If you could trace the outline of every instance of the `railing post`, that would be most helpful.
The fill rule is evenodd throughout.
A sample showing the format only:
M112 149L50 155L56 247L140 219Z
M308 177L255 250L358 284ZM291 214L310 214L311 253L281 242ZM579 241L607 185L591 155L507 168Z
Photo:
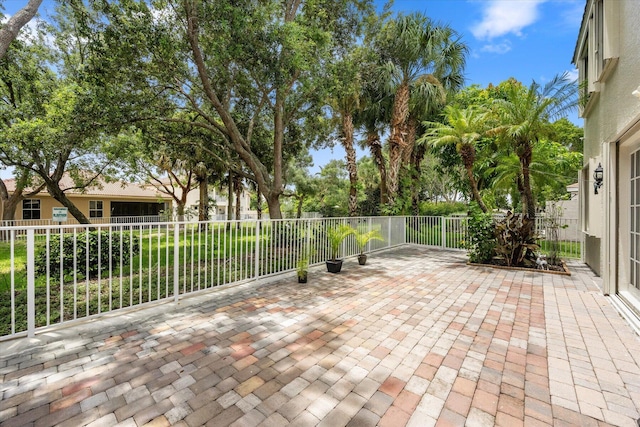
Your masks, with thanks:
M404 216L403 219L403 244L407 244L407 222L408 221L410 217L406 216Z
M174 293L174 302L179 302L179 239L180 223L175 223L174 226L173 256L174 256L173 265L173 271Z
M441 245L442 249L445 249L446 247L446 217L442 216L441 219Z
M31 338L35 336L35 264L34 260L35 256L35 237L34 229L28 229L27 232L27 336Z
M255 230L255 236L254 259L254 278L257 279L259 278L260 271L259 267L260 239L261 221L257 219Z

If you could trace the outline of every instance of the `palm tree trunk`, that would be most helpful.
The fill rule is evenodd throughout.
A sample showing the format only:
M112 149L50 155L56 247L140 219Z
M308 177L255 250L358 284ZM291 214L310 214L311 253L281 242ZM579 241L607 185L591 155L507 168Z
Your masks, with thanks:
M529 158L525 157L521 158L522 174L523 194L524 198L523 203L523 211L526 216L531 220L535 220L536 213L535 202L531 186L530 177L530 155Z
M356 153L353 144L353 134L354 132L352 115L349 113L344 113L342 120L342 131L343 135L342 142L346 152L346 164L350 183L349 196L349 200L348 204L349 208L349 216L353 217L357 215L357 176Z
M369 147L373 158L378 168L380 179L380 204L384 205L388 203L387 190L387 175L386 162L382 152L382 146L379 135L377 131L369 131L367 135L367 144Z
M489 212L481 197L478 189L477 182L473 173L473 166L475 162L475 148L470 144L463 144L460 148L460 155L463 161L464 166L466 171L472 194L472 198L477 202L480 208L484 213Z
M412 155L414 151L418 126L417 120L410 114L407 124L406 128L407 132L405 139L405 145L403 149L403 160L402 160L404 164L411 164L412 159Z
M413 149L411 158L413 167L412 170L412 184L411 188L412 196L412 207L413 215L417 216L420 214L419 203L419 189L420 187L419 182L421 174L421 165L423 160L426 153L426 147L422 146Z
M388 187L388 203L393 204L397 195L399 184L399 174L401 166L403 151L405 146L406 128L409 111L409 87L407 82L403 82L398 88L395 94L391 122L391 133L389 141L389 164Z

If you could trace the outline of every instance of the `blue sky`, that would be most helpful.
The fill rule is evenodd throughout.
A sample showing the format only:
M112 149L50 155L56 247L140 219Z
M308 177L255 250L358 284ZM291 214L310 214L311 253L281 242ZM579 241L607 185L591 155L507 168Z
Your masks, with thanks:
M392 11L401 13L422 12L434 20L447 24L456 30L470 49L465 73L467 85L478 84L484 88L490 83L497 84L511 77L528 84L533 80L543 84L557 74L568 72L576 78L577 74L571 61L586 0L396 0ZM332 158L345 158L344 150L338 146L332 149L326 149L313 152L314 164L312 172L316 172ZM1 0L7 14L12 14L26 4L26 0ZM40 10L45 13L54 7L50 0L45 0ZM575 115L568 118L582 127L582 120ZM376 4L382 9L384 1L376 0ZM358 157L364 154L359 150Z

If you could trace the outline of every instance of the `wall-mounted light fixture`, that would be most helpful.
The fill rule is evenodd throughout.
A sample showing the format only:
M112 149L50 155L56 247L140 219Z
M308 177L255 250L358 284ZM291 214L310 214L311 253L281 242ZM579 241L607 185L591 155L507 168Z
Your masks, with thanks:
M640 98L640 86L637 86L639 87L635 89L632 93L632 95L638 98Z
M593 175L594 181L594 194L598 194L598 189L602 187L603 181L603 169L601 165L601 163L600 162L598 166L594 171Z

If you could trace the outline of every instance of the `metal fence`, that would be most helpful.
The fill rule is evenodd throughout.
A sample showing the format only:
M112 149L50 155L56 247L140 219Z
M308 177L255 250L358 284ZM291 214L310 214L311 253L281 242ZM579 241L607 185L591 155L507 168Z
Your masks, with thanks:
M321 264L330 257L327 230L345 223L360 231L378 230L383 239L369 241L363 251L370 252L410 243L449 249L463 249L468 238L467 217L362 217L358 218L313 218L305 219L191 222L139 222L135 223L14 227L0 228L7 239L0 243L0 340L18 336L32 336L40 329L125 308L163 302L177 301L180 296L214 287L256 279L295 270L300 260L306 258L311 266ZM349 235L341 244L340 257L351 257L361 253L354 237ZM578 249L571 254L579 256L579 238L576 243Z

